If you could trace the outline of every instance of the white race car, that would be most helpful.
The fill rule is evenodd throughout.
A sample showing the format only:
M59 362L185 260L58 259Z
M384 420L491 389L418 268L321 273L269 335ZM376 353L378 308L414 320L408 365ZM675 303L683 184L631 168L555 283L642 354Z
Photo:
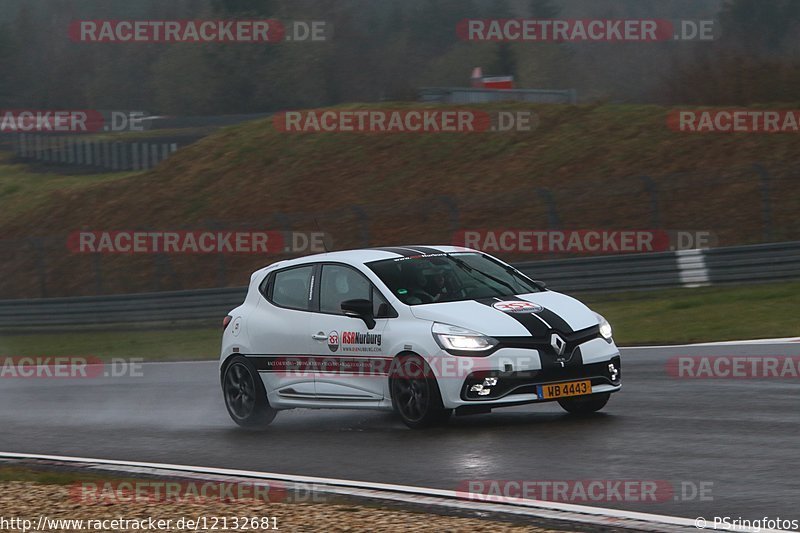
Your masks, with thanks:
M547 289L542 282L532 280L513 267L480 251L450 246L405 246L333 252L278 262L253 273L245 301L225 318L220 364L221 383L228 413L239 426L258 429L270 423L279 410L295 408L394 409L403 422L414 429L445 422L451 414L485 413L499 407L556 400L569 413L584 414L600 410L621 386L620 356L607 321L573 298Z

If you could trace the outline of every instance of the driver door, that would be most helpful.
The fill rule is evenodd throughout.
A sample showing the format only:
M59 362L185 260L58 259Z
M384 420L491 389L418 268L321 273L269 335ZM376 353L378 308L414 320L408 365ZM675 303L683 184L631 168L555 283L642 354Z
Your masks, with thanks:
M383 336L389 319L379 317L387 315L385 300L364 275L354 268L341 264L322 264L318 288L318 308L312 321L312 354L317 355L318 367L315 374L316 398L350 406L356 403L374 404L383 400L386 377L374 369L387 368L392 355L384 352L385 340ZM343 315L341 302L354 299L363 299L372 301L376 324L370 330L362 319Z

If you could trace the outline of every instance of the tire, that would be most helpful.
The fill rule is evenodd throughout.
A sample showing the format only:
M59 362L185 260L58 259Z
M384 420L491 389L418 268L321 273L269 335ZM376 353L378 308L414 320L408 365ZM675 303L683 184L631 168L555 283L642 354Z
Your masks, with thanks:
M589 395L566 398L557 401L560 406L569 413L579 415L587 415L601 410L607 403L610 397L610 393L599 393Z
M453 409L444 409L439 388L436 380L427 364L420 356L414 355L398 356L395 360L396 367L390 378L390 390L393 408L397 414L406 425L413 429L420 429L445 424L450 417Z
M222 383L223 395L228 412L232 419L241 427L253 430L260 430L266 428L276 416L277 411L270 406L266 394L263 383L251 362L242 356L235 356L226 367L222 377Z

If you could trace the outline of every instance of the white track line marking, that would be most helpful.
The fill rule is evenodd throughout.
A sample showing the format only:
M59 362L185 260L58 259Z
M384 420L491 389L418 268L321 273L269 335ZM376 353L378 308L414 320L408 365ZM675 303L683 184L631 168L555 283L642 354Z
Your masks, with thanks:
M619 347L622 349L658 349L681 348L690 347L713 346L753 345L762 345L787 344L800 343L800 337L788 337L786 338L760 339L708 342L700 343L665 345L626 346Z
M513 514L524 514L554 520L583 522L609 526L615 520L641 522L652 525L663 525L695 528L695 520L685 518L563 503L523 499L488 496L479 500L470 499L458 491L410 486L307 476L292 475L232 469L130 461L7 452L0 452L0 458L17 459L27 459L166 470L174 472L183 472L251 478L330 486L337 494L364 495L363 490L384 491L383 497L372 493L368 496L412 503L432 503L464 509L473 509L504 505L517 507ZM443 498L454 501L441 504L426 498L433 497ZM753 529L740 529L739 531L758 533ZM783 531L760 529L765 533ZM500 507L497 512L510 512ZM402 495L417 497L411 499Z

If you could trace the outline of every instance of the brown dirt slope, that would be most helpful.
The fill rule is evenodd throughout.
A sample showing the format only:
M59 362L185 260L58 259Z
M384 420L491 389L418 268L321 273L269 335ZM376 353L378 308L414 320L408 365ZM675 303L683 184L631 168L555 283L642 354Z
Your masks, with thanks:
M542 106L499 104L481 107L487 110L535 110L540 125L532 132L453 134L287 134L276 131L270 119L224 129L181 151L153 171L82 188L52 192L46 202L0 225L0 238L6 239L6 274L0 284L0 298L151 290L245 284L249 271L270 261L270 257L92 257L69 254L63 242L67 233L79 229L160 229L226 227L312 231L318 226L332 235L336 248L416 242L449 242L458 228L548 228L554 224L541 189L551 191L561 228L699 229L715 231L721 245L760 242L765 232L762 205L764 191L756 163L770 174L771 240L800 238L800 190L796 187L800 138L797 134L682 134L666 128L668 108L620 105ZM649 176L659 189L657 216L641 176ZM30 235L42 237L36 246L27 239ZM386 104L384 108L397 109L408 104Z

